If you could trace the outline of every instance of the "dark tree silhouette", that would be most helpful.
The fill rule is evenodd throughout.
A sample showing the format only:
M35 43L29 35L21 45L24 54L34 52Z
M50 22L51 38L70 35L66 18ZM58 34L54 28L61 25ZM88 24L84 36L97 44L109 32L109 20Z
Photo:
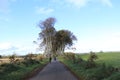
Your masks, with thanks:
M56 40L54 44L55 44L54 50L55 49L57 53L61 54L65 52L64 51L65 47L69 47L73 45L73 41L78 39L74 36L76 35L72 35L74 34L70 31L68 30L61 30L57 31L57 32L55 36L55 40Z

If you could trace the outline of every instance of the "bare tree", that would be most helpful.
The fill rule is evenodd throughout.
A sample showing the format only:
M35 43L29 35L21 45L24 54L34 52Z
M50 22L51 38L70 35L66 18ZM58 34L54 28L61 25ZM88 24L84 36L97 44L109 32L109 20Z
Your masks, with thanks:
M41 27L41 32L39 34L39 40L41 41L40 46L41 48L41 46L44 47L45 51L43 52L47 55L49 55L53 53L52 50L53 46L52 42L53 44L55 33L56 35L56 29L55 31L54 25L56 21L56 19L54 18L50 18L46 19L46 20L41 22L39 25L40 29Z

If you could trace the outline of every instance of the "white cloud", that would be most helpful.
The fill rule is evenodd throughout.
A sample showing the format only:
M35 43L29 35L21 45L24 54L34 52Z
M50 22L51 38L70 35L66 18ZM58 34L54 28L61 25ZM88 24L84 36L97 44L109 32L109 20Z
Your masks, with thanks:
M11 47L11 43L7 42L5 43L0 43L0 50L5 49L9 49Z
M79 8L85 6L87 4L88 0L67 0L65 1Z
M119 32L119 36L117 32L116 34L106 35L99 38L92 38L88 40L83 40L77 41L79 42L75 45L76 49L76 52L81 53L87 52L94 51L96 52L97 50L97 52L102 50L103 51L120 51L120 34Z
M22 45L18 47L20 48L16 51L19 52L23 52L26 54L30 52L35 52L37 47L34 45ZM25 52L26 52L27 53L25 53Z
M41 7L36 7L36 13L39 14L46 14L44 15L52 13L54 10L55 9Z
M101 1L103 4L108 6L111 7L113 6L111 1L109 0L101 0Z
M10 55L14 53L12 52L14 52L19 55L23 55L27 54L31 52L35 53L39 52L35 49L37 49L38 45L32 44L24 44L26 43L20 44L16 44L8 42L2 42L4 43L0 43L0 56L1 54L4 55Z
M58 0L52 0L53 3L61 4L65 5L74 6L78 8L84 7L85 6L89 3L98 3L103 4L107 6L112 7L112 3L111 0L62 0L64 1Z
M3 42L5 43L0 43L0 54L4 55L8 55L13 54L14 51L18 50L18 47L15 46L8 42Z

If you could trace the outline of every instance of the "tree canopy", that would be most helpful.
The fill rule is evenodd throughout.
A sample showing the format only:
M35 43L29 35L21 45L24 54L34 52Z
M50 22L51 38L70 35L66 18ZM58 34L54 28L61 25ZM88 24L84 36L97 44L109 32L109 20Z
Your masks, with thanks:
M68 30L63 30L65 29L57 31L56 30L54 26L56 21L56 19L52 17L49 18L45 19L47 20L42 21L39 23L39 27L41 30L39 34L38 42L40 43L39 46L40 48L41 46L43 50L44 48L44 54L49 56L52 55L56 55L64 53L65 47L69 47L73 45L73 41L77 40L76 36L70 31Z

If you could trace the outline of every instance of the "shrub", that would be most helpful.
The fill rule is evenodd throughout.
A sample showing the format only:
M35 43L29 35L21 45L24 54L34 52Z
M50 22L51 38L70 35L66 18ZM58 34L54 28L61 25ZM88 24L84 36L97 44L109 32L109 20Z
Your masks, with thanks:
M75 57L75 54L71 52L66 52L68 53L64 53L64 57L69 60L73 60L72 61L74 64L76 59Z
M83 74L85 78L85 80L102 80L111 76L115 73L116 73L115 68L111 66L106 66L105 64L101 64L103 65L98 66L95 68L85 70L85 72L83 72ZM112 80L112 79L111 78L111 80ZM114 79L113 78L113 80L114 80ZM119 79L118 78L118 80L119 80Z
M81 64L84 60L80 57L78 57L77 59L76 57L76 62L77 64Z
M86 68L92 68L96 67L96 65L95 60L99 58L98 57L94 52L90 52L90 53L87 63Z
M44 55L40 54L41 55L37 55L37 60L43 61L44 57L45 59Z
M24 60L28 60L33 59L34 55L35 54L30 53L28 54L24 57Z
M4 63L6 64L2 64L1 67L3 68L3 72L8 72L15 71L21 68L20 67L20 66L14 64L10 64Z
M0 58L2 58L2 55L0 55Z
M104 80L120 80L120 72L115 72L117 73L112 74L109 78L103 79Z
M13 62L16 64L20 65L21 61L18 59L17 59Z
M40 62L36 60L30 59L26 60L25 59L22 63L26 66L27 66L35 64L39 64Z
M94 52L90 52L90 57L89 55L88 61L93 62L94 62L94 60L98 59L98 57Z
M10 61L10 63L14 63L15 62L15 58L16 56L14 54L9 57Z

